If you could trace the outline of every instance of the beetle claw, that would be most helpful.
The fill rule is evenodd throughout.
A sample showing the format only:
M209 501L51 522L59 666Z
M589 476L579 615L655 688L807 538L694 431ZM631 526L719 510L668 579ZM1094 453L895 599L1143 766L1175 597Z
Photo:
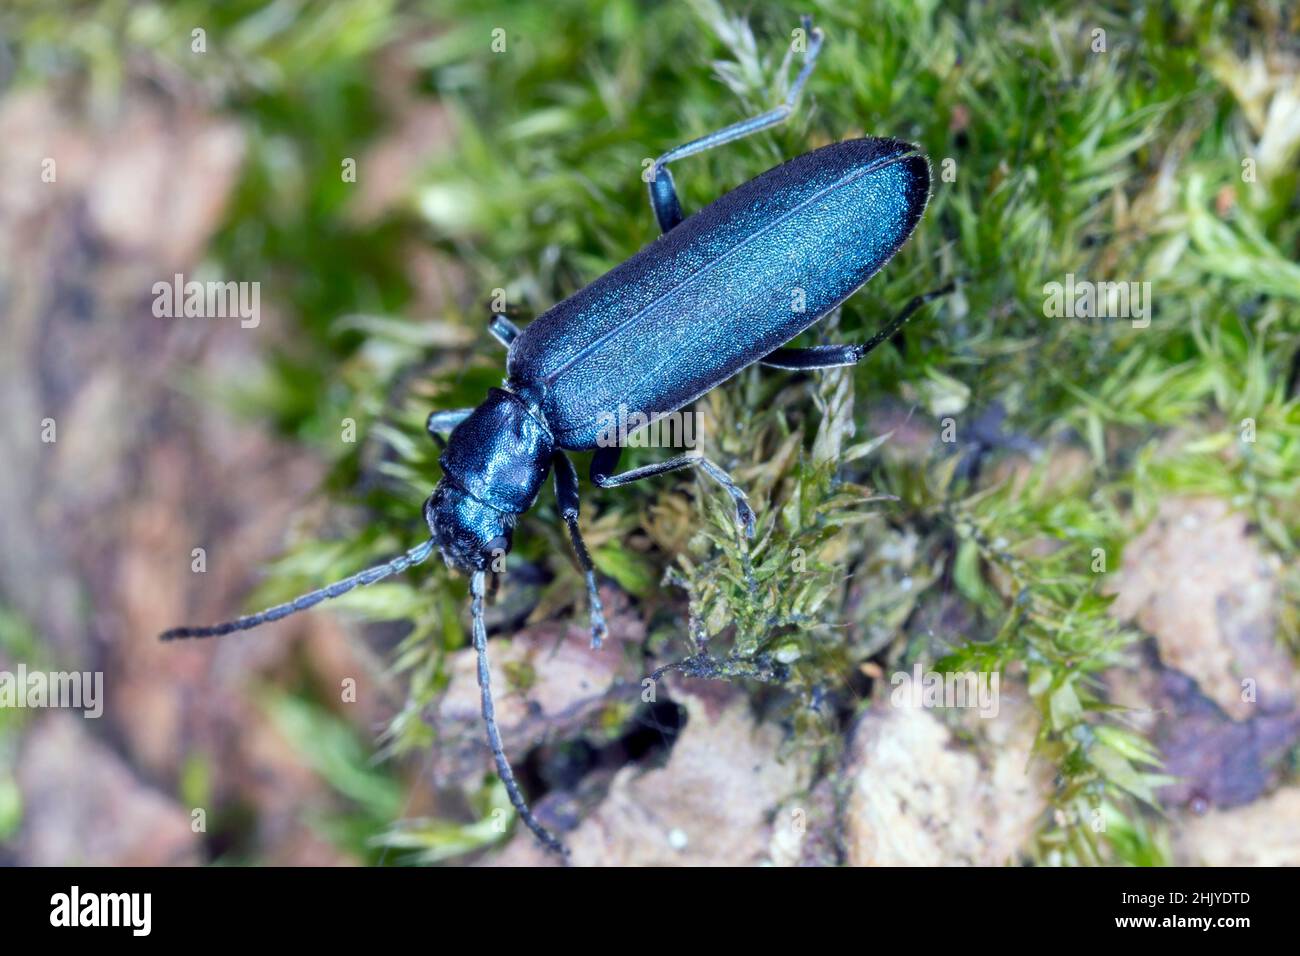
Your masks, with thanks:
M749 538L754 538L756 517L754 513L748 504L744 499L737 499L736 503L737 519L744 537Z
M608 627L603 617L593 621L591 625L591 650L597 650L601 649L603 642L609 635Z

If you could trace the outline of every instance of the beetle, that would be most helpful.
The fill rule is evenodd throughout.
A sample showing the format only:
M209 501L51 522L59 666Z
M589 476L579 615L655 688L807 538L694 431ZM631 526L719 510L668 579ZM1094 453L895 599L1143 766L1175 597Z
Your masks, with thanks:
M521 819L546 847L565 856L563 845L533 816L515 780L495 721L483 612L486 576L494 557L509 551L517 519L531 508L549 475L587 589L593 648L599 648L607 630L592 561L580 532L578 477L566 451L594 451L589 478L599 488L612 488L686 468L699 468L731 496L740 532L752 536L755 518L744 493L721 467L703 456L687 455L618 473L619 445L602 442L602 424L617 405L644 411L649 422L678 410L756 362L780 369L810 370L852 365L894 334L924 303L947 289L916 297L874 337L859 345L784 346L862 287L899 249L919 222L930 196L929 163L916 146L891 138L859 138L828 145L797 157L750 180L687 218L682 211L669 164L779 124L790 116L821 50L824 35L804 16L806 47L800 70L782 105L667 151L648 169L649 199L662 235L637 254L519 329L503 314L493 314L488 329L508 350L506 381L475 408L433 412L426 429L442 447L442 477L422 508L431 537L403 555L276 607L218 625L174 628L161 635L162 640L215 636L255 627L418 565L438 549L447 565L470 576L472 630L484 721L495 766Z

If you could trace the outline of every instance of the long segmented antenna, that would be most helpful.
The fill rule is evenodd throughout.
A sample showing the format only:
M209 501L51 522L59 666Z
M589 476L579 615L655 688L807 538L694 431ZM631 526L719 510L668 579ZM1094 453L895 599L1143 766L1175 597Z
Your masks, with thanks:
M254 614L241 617L221 624L197 627L177 627L160 634L160 640L169 641L177 639L214 637L253 628L265 623L277 620L343 594L357 587L367 585L403 571L426 560L435 548L435 541L432 538L390 561L367 569L347 578L284 603Z
M489 743L499 776L506 788L510 801L525 824L548 849L568 860L568 851L558 839L536 820L520 791L505 753L496 721L490 681L490 674L486 643L487 637L483 611L486 572L480 570L473 573L471 580L473 641L477 654L477 670L482 702L482 714L486 725Z

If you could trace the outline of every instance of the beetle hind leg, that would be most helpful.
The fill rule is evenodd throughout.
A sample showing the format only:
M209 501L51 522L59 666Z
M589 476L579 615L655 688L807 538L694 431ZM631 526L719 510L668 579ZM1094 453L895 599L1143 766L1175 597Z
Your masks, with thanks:
M824 345L805 348L780 348L770 353L761 360L762 365L785 370L798 371L818 370L855 365L866 355L861 346L851 345Z
M819 55L823 39L821 30L813 27L811 17L805 16L800 18L807 45L802 66L783 103L775 108L758 116L743 120L671 149L658 158L648 172L648 183L651 204L661 231L666 233L682 221L684 216L671 172L666 168L669 163L694 155L780 124L792 114L798 99Z
M955 287L954 283L949 282L941 288L916 296L882 329L865 343L854 345L827 345L804 348L779 348L765 356L760 363L766 366L793 371L805 371L855 365L882 343L896 334L919 309L932 300L952 292Z

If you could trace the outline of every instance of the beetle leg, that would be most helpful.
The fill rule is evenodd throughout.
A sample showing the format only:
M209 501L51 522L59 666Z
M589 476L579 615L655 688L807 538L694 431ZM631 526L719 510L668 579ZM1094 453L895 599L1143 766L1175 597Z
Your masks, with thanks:
M666 233L682 221L684 217L671 172L666 168L669 163L742 138L784 122L792 113L801 92L814 66L822 45L823 37L822 31L812 26L811 17L803 16L801 22L806 34L807 45L802 66L783 103L777 107L758 116L743 120L672 149L660 156L654 163L649 176L649 189L651 204L661 231Z
M430 435L440 448L445 448L445 440L443 436L449 433L474 411L470 408L432 412L427 419L426 428Z
M733 500L739 524L746 538L754 535L755 516L745 494L732 480L724 470L705 457L694 455L685 455L618 474L610 474L616 466L621 453L621 447L611 446L597 449L592 460L591 477L593 483L602 488L614 488L640 480L687 468L698 467L724 487Z
M567 526L574 552L585 577L588 594L591 629L591 645L593 649L599 649L608 632L598 591L593 562L582 538L579 526L579 498L577 473L569 458L561 450L556 450L553 457L555 492L561 515Z
M789 370L812 370L855 365L879 345L896 334L921 307L934 299L953 291L955 283L949 282L941 288L916 296L881 330L866 343L855 345L827 345L804 348L778 348L761 360L762 365Z
M791 371L824 369L854 365L865 355L859 346L849 345L825 345L806 348L784 348L776 349L760 361L762 365Z
M494 313L489 320L489 332L502 344L508 348L520 332L519 328L513 324L507 316L499 313Z

